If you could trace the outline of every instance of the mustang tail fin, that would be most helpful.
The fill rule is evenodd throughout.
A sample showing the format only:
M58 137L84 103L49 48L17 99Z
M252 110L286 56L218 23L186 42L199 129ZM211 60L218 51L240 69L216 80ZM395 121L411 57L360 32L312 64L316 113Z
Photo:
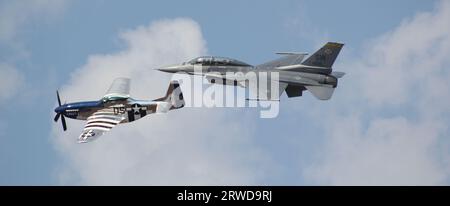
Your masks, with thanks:
M332 42L329 42L326 44L320 49L302 63L303 65L320 67L331 68L337 57L344 44Z
M170 82L168 89L165 96L154 100L155 101L161 101L166 102L170 105L170 109L176 109L184 107L185 103L181 89L179 82L176 80L174 80Z

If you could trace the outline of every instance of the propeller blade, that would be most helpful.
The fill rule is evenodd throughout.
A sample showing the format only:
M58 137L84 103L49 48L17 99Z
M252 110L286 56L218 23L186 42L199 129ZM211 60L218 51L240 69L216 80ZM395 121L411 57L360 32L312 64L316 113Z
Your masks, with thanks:
M61 106L61 102L58 90L57 91L57 98L59 105L60 106Z
M57 113L54 118L54 121L57 122L61 114L59 113Z
M67 129L66 123L64 115L61 115L62 125L63 126L63 130L66 131Z

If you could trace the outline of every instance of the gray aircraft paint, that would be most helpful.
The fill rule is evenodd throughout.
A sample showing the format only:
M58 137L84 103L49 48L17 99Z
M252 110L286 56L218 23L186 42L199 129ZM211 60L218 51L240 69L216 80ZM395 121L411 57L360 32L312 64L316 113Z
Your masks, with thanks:
M230 85L249 87L245 83L240 81L239 77L227 75L231 72L237 74L243 74L254 73L258 76L262 73L268 73L277 72L280 89L279 96L285 90L289 98L301 96L304 90L308 90L317 98L321 100L327 100L331 98L334 90L338 84L338 79L344 76L345 73L332 71L332 66L340 52L344 44L333 42L329 42L321 48L303 62L302 61L306 55L305 53L277 53L285 56L279 58L256 66L253 66L243 62L229 58L222 57L208 56L198 57L182 64L157 69L164 72L173 73L181 72L193 75L203 75L212 83L216 83Z

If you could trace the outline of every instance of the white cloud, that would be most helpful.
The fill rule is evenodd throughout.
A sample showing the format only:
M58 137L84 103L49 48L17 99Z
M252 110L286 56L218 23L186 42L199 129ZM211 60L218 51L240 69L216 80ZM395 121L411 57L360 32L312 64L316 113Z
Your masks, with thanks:
M404 21L397 28L374 40L367 46L361 60L350 59L356 63L344 63L349 74L341 82L340 95L334 96L339 103L332 110L343 110L352 112L333 115L326 125L327 137L328 141L323 149L319 159L304 172L305 178L313 184L354 185L431 185L448 184L450 171L447 165L450 160L449 152L448 129L450 106L450 73L448 67L450 63L450 10L450 1L441 1L433 11L420 13Z
M62 132L60 123L53 126L53 141L65 160L58 171L62 184L111 185L127 185L132 184L143 185L178 185L193 184L197 185L220 184L255 184L262 174L258 169L263 157L251 143L251 125L226 120L228 113L239 112L220 109L185 108L160 115L154 114L133 123L118 126L97 140L87 144L76 144L76 139L82 130L83 121L68 120L68 131ZM148 26L141 26L135 29L122 32L120 36L126 44L126 48L122 51L112 54L94 55L89 58L87 64L74 72L70 81L60 92L63 100L72 101L92 99L99 99L104 93L113 79L120 76L132 77L131 96L138 98L158 98L166 92L170 76L152 69L164 65L181 62L194 56L207 53L199 25L190 19L159 20ZM242 122L246 119L244 112Z
M450 7L448 2L442 1L433 12L426 12L417 14L414 18L405 20L400 26L371 43L371 48L367 54L364 64L365 68L358 68L364 75L362 80L366 97L372 102L376 104L403 104L409 101L417 100L414 90L419 93L436 92L436 90L428 90L431 88L426 88L429 81L440 80L435 78L440 76L447 79L449 73L446 66L450 64L450 60L447 55L450 54L450 27L448 27L450 20ZM437 91L443 92L443 96L449 96L442 89L449 88L443 84ZM387 88L380 92L380 89Z
M438 140L445 125L438 122L428 122L414 123L402 117L390 118L376 118L371 121L369 126L366 130L361 124L361 117L337 117L328 132L331 138L324 150L323 162L317 164L306 171L306 176L313 182L317 184L348 185L428 185L445 184L448 174L437 156Z
M3 55L0 64L0 101L7 99L11 97L18 92L20 88L24 86L25 82L25 75L12 63L19 60L23 63L24 59L20 58L28 55L28 51L25 49L20 37L21 30L30 22L45 21L51 21L57 15L63 11L68 0L30 0L28 1L4 1L0 2L0 51Z
M67 3L67 0L30 0L26 1L4 1L0 3L0 41L9 41L15 39L19 29L26 23L33 20L43 18L49 20L56 14L59 14L64 8Z
M293 38L301 38L302 41L306 41L311 42L316 48L320 48L323 44L325 42L329 40L329 34L325 31L319 28L310 17L309 10L306 5L304 1L296 1L296 11L298 12L292 13L288 13L284 15L286 15L286 19L284 23L284 27L288 33L293 35Z
M8 99L14 96L20 89L24 84L24 77L22 73L21 73L15 68L10 65L4 64L5 63L0 63L0 103L3 101Z

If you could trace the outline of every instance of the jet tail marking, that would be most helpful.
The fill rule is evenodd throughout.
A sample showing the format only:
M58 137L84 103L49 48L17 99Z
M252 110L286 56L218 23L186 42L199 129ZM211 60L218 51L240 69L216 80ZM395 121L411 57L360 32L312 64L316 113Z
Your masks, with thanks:
M331 68L337 57L344 44L333 42L329 42L326 44L320 49L302 63L303 65L312 66Z

